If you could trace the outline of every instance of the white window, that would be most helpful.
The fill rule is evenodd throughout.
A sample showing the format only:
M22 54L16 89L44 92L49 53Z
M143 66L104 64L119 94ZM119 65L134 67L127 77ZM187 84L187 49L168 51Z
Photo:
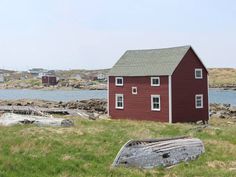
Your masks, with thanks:
M115 81L116 86L123 86L123 77L117 77L116 76Z
M136 94L135 95L138 93L137 88L138 87L132 87L132 94Z
M160 111L161 107L160 95L151 95L151 110L154 111Z
M151 86L160 86L160 77L151 77Z
M116 109L124 109L124 98L123 94L116 94Z
M195 79L202 79L203 77L202 69L195 69Z
M195 95L195 108L198 109L203 108L203 95L201 94L197 95Z

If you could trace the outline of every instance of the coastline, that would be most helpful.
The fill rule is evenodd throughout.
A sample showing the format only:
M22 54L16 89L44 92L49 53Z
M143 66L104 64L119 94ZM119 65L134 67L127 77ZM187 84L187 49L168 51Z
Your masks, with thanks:
M0 86L0 90L12 90L10 89L19 90L41 90L50 91L59 90L66 91L83 90L107 90L107 87L99 85L92 85L92 86L76 88L74 87L63 87L53 86L45 87L47 86L33 87L4 87Z
M51 91L58 90L67 91L84 90L107 90L107 87L106 86L102 86L102 87L99 85L94 85L90 87L82 87L78 88L72 87L60 87L56 86L44 87L46 86L38 87L1 87L0 85L0 90L12 90L10 89L19 90L43 90L48 91L53 90ZM236 91L236 87L209 87L209 89L226 90L232 91Z

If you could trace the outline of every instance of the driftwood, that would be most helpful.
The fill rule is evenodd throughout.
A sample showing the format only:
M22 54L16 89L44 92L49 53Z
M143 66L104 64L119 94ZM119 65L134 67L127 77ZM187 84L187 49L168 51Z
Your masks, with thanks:
M0 106L0 111L9 112L17 113L22 114L34 114L36 115L43 116L47 113L48 114L60 114L65 115L69 114L68 110L64 109L50 108L38 108L30 106Z
M163 167L167 167L175 165L181 162L183 162L197 159L201 154L205 152L204 146L201 140L195 138L179 137L177 138L164 139L144 140L137 140L139 141L132 140L128 141L121 149L117 155L112 165L114 167L120 166L131 167L146 168Z
M40 107L24 106L0 106L0 111L3 112L7 112L21 114L32 114L40 116L48 116L48 114L54 114L65 115L82 116L86 118L89 118L90 115L83 110L73 109L55 108L44 108Z
M60 127L58 126L66 127L73 126L74 124L72 120L59 118L47 117L40 116L26 115L21 115L10 113L6 113L2 115L0 119L0 125L5 126L11 126L19 124L33 124L39 126L51 126Z

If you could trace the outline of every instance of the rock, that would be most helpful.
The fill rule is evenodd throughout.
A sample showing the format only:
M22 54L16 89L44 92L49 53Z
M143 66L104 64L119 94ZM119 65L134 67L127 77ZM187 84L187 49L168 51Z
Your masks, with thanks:
M2 115L0 119L0 125L5 126L11 126L20 124L22 125L29 124L33 124L39 126L51 126L55 127L62 126L66 127L75 125L74 124L73 121L65 119L60 118L46 117L40 116L26 115L22 115L10 113L6 113Z
M99 119L109 119L109 117L105 114L103 114L99 116Z
M226 118L231 118L235 116L236 116L236 106L233 106L229 104L211 104L210 107L210 115L211 117Z
M94 115L91 113L87 114L90 116L88 118L92 120L96 120L96 116L95 118Z
M97 118L100 116L98 113L93 113L93 115L96 119Z
M232 105L230 104L223 104L223 107L228 108Z
M61 121L61 126L64 127L69 127L74 126L74 122L72 120L66 119Z
M236 113L236 106L230 106L229 109L230 112L232 113Z

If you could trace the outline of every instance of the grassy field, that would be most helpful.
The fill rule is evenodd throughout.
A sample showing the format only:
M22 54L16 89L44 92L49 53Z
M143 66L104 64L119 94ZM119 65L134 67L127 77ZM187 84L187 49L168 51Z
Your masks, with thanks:
M236 68L210 68L208 69L209 73L209 81L210 87L224 87L231 86L235 87L236 85Z
M174 177L178 176L182 177L189 176L206 176L225 177L236 176L236 123L229 124L225 121L214 119L210 122L212 128L207 128L200 131L196 129L197 125L183 124L176 124L172 125L150 122L124 121L105 120L95 121L91 121L76 119L76 126L71 128L60 128L44 127L26 126L4 127L0 127L0 176L34 177L51 176L65 177L74 176L159 176ZM117 153L123 144L130 139L156 138L165 137L182 136L184 135L197 137L203 140L207 152L197 160L187 163L182 163L170 169L157 168L152 170L144 170L129 168L120 168L112 169L111 165Z

